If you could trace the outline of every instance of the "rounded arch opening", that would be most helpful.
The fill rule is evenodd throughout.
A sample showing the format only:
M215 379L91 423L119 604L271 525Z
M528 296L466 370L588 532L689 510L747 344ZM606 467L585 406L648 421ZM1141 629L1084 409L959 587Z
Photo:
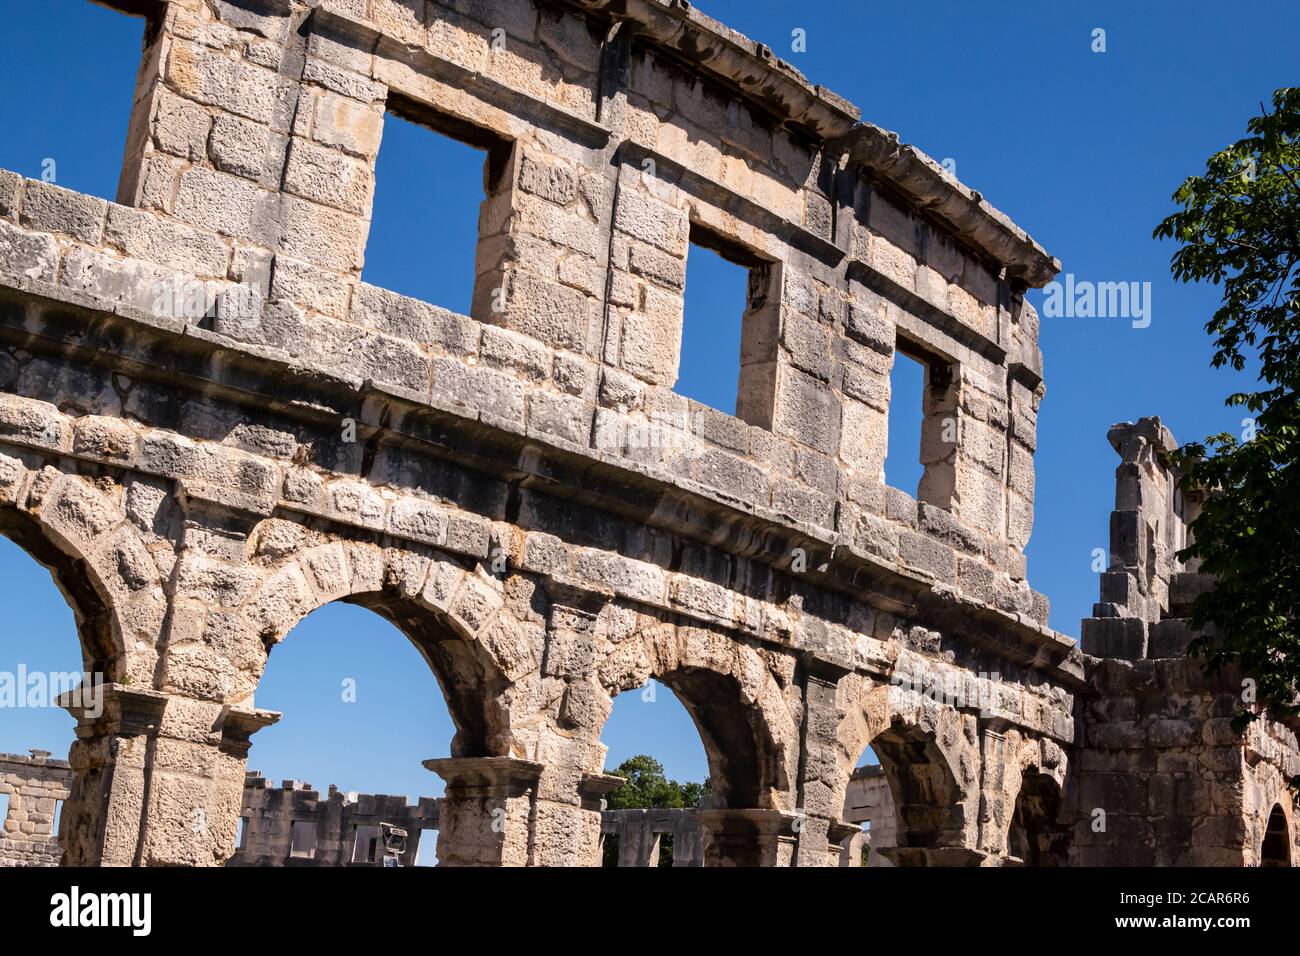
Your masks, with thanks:
M34 519L14 509L0 509L0 545L5 551L0 557L0 568L15 569L10 581L24 581L23 589L16 589L12 608L28 607L33 596L42 593L51 584L71 616L72 630L79 644L82 672L98 675L111 682L120 676L117 672L120 661L120 639L115 638L111 611L96 585L91 570L85 562L67 554L51 542ZM42 570L30 574L33 564Z
M364 609L378 616L404 637L418 654L435 680L454 729L448 752L430 756L474 757L506 754L510 749L507 690L509 683L478 640L465 640L435 613L404 598L380 592L355 595L343 598L340 603Z
M719 809L772 808L774 791L780 788L779 779L781 772L774 746L752 709L744 704L739 683L731 676L699 668L681 668L661 675L658 679L673 692L691 718L702 743L709 769L710 807Z
M1268 817L1261 849L1260 865L1264 867L1292 867L1291 847L1292 843L1285 812L1280 804L1275 804Z
M652 679L638 688L617 694L600 738L607 747L605 773L625 778L626 783L608 793L604 803L601 824L601 866L625 866L664 867L701 865L703 857L703 840L692 811L711 805L713 786L706 749L694 718L669 686Z
M85 638L86 606L93 599L91 617L104 614L103 606L85 580L79 583L66 565L59 574L51 568L52 554L43 562L29 551L35 539L26 539L27 548L6 537L0 537L0 598L5 608L5 625L0 630L0 837L5 841L0 853L0 865L27 866L54 866L63 856L57 840L65 803L72 795L73 774L66 761L75 738L76 720L58 704L61 695L84 685L87 678Z
M679 739L698 739L699 745L687 802L695 805L671 811L683 819L638 819L606 813L602 821L603 855L606 865L642 866L667 864L654 851L671 828L673 840L687 842L674 848L674 865L716 865L717 855L703 825L707 817L690 811L788 811L792 809L793 745L798 737L780 691L762 659L751 649L738 645L707 629L656 620L643 620L626 629L616 651L600 668L601 685L614 701L609 715L638 707L649 687L658 699L674 699L680 707L642 708L642 718L653 722L655 712L673 716L672 732ZM601 725L601 740L608 740L611 718L606 716ZM653 725L652 739L657 741L667 728ZM609 846L612 839L625 843L620 849ZM619 765L607 762L607 772Z
M792 810L798 733L777 683L761 657L753 650L707 629L650 619L628 629L615 654L601 666L601 686L614 698L642 687L651 679L669 690L687 714L702 745L708 768L709 795L706 810Z
M771 791L778 772L764 733L741 699L739 683L727 675L696 668L683 668L659 675L634 690L619 692L614 698L614 708L602 731L602 740L607 738L615 721L640 724L640 732L633 736L652 747L664 742L672 751L679 766L690 766L691 781L701 786L702 807L721 809L768 808L771 804ZM682 747L683 740L695 740L696 747ZM654 726L665 710L668 718L659 726ZM641 703L640 714L633 700ZM652 717L650 708L660 708Z
M445 625L388 594L359 594L320 606L301 619L271 649L256 693L258 706L281 712L279 724L259 731L250 748L250 774L243 801L237 851L231 865L302 865L339 866L383 863L382 823L408 831L403 865L433 865L436 861L436 832L443 780L422 766L424 759L480 755L486 750L490 716L486 713L491 681L477 655ZM316 798L286 796L280 780L306 781L289 785L314 792Z
M912 851L959 845L961 832L960 789L949 765L933 736L910 724L895 721L871 740L869 746L877 758L894 803L897 847L893 857L900 864L920 862L922 856Z
M605 760L607 772L615 772L624 764L643 756L653 758L662 768L665 780L699 788L701 797L712 792L707 754L694 719L678 697L667 685L653 678L638 688L620 693L614 697L612 710L604 725L601 738L608 748ZM628 805L617 790L611 793L610 805Z
M341 613L338 608L358 607L365 621L382 622L387 633L399 633L406 639L389 645L410 647L413 657L391 669L421 681L404 695L415 700L438 696L429 689L438 686L453 729L435 742L400 726L387 734L419 745L402 765L419 780L410 796L442 792L442 771L450 770L448 788L461 792L459 773L474 775L477 758L521 758L534 743L534 726L517 724L515 711L532 703L544 619L545 597L522 578L499 579L432 550L390 547L363 540L318 540L312 547L292 549L292 555L264 569L259 585L242 601L240 616L246 640L258 640L266 655L248 654L239 665L239 676L230 695L242 708L279 706L267 693L266 671L282 666L288 649L301 642L289 638L311 615ZM382 673L373 680L389 707L404 697ZM274 521L266 532L302 542L303 530ZM452 816L442 819L445 802L434 809L449 838L455 826ZM359 639L350 634L343 660L355 661ZM255 739L251 757L257 763L265 759ZM256 541L270 540L255 531ZM359 740L355 748L370 746Z
M1068 857L1069 829L1060 822L1061 803L1062 797L1060 787L1054 778L1032 767L1025 769L1008 832L1007 854L1011 861L1030 867L1053 867L1066 865Z

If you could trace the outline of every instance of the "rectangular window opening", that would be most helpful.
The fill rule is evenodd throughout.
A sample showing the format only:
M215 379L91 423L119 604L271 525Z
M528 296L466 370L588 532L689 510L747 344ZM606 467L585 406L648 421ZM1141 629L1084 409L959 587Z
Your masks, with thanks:
M619 867L620 837L616 834L607 834L602 836L601 846L602 852L602 867Z
M241 816L238 820L236 839L235 845L237 850L245 849L247 836L248 822L247 817Z
M507 218L492 200L510 201L508 196L499 196L509 167L511 144L496 135L393 94L389 100L381 144L376 161L374 196L363 274L365 282L467 315L478 297L479 274L492 271L499 255L484 263L485 244L504 230Z
M890 377L890 390L887 432L887 447L884 468L884 480L887 485L917 497L924 470L921 460L921 440L924 415L924 397L926 368L922 360L900 348L896 350Z
M290 856L294 858L310 858L314 856L316 845L316 823L312 821L293 821L291 833L291 849Z
M356 834L352 859L353 863L373 863L377 861L379 853L380 837L380 827L372 825L361 825L356 827Z
M10 794L6 793L0 793L0 834L3 834L5 829L5 821L7 820L10 804Z
M885 467L885 483L937 507L949 508L955 491L952 486L957 440L957 414L954 384L955 369L952 362L918 344L907 341L899 337L890 378L891 389L888 420L888 438Z
M674 837L673 833L662 833L659 838L657 867L674 867Z
M683 325L678 377L673 391L697 402L755 423L763 415L754 408L764 402L762 396L749 393L766 391L757 381L775 375L775 337L752 327L766 310L771 266L748 249L692 222L683 297Z
M11 4L5 12L6 40L6 95L0 102L0 166L23 176L108 200L129 201L136 173L123 162L124 154L141 152L135 145L137 130L143 135L149 98L136 102L136 93L150 57L142 57L142 49L157 36L155 25L139 15L147 10L143 4L119 0L120 11L85 2Z

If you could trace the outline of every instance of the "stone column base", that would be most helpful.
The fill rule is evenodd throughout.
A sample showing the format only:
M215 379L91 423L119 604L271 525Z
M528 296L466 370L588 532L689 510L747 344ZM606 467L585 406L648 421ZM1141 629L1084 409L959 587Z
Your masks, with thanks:
M444 758L425 760L422 765L444 778L446 787L436 846L440 866L526 866L529 862L531 819L537 784L543 769L540 763L509 757Z
M801 816L792 812L770 809L722 809L697 811L700 826L706 831L705 866L758 867L788 867L793 865L797 846L797 824Z
M866 835L859 825L833 820L828 827L828 865L840 867L860 866L861 845Z
M872 851L878 853L896 866L905 867L974 867L1002 865L1002 859L980 850L958 847L915 848L911 847L890 847Z
M145 816L150 741L157 735L167 698L163 693L116 684L104 684L68 692L57 702L77 719L76 736L68 758L75 775L69 798L60 817L58 841L64 852L64 866L136 866Z

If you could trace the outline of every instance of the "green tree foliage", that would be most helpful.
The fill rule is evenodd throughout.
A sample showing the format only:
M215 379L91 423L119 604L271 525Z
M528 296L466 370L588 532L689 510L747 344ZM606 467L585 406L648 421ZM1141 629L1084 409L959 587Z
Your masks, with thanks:
M707 782L703 784L691 782L683 783L667 779L662 764L650 755L637 755L627 759L609 773L626 778L627 783L611 792L607 799L607 807L611 809L687 808L697 806L709 789Z
M1259 368L1256 389L1231 395L1226 404L1243 409L1242 434L1219 434L1182 447L1175 457L1184 470L1183 489L1209 494L1191 529L1196 541L1178 555L1183 560L1199 558L1201 570L1217 577L1217 589L1198 598L1192 610L1196 628L1214 627L1215 639L1197 639L1192 648L1213 672L1234 664L1257 682L1257 701L1275 715L1296 714L1300 669L1300 635L1297 631L1297 586L1300 582L1300 386L1300 130L1300 87L1275 91L1271 107L1247 123L1248 136L1209 157L1204 175L1189 178L1173 195L1181 209L1160 223L1154 234L1180 244L1172 259L1173 276L1183 282L1210 281L1222 287L1222 303L1205 327L1215 342L1214 367ZM1247 705L1237 719L1240 728L1256 716Z
M607 798L607 808L612 809L691 808L698 806L702 797L709 793L709 783L681 782L667 779L662 763L650 756L642 754L630 757L609 773L626 778L627 783L611 792ZM670 868L673 864L673 847L670 838L661 838L658 865ZM618 844L607 840L603 850L603 866L617 866Z

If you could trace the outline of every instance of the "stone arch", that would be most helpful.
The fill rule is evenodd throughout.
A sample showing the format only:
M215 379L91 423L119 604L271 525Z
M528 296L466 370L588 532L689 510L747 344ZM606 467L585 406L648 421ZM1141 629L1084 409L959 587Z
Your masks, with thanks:
M1280 761L1261 759L1248 768L1244 797L1240 809L1244 816L1245 828L1242 860L1246 866L1290 866L1295 864L1297 850L1295 817L1296 801L1290 783L1293 774L1283 769ZM1256 735L1256 751L1266 750L1275 739L1263 721L1256 721L1249 729L1249 734Z
M122 503L128 492L122 483L103 475L95 478L65 474L28 451L17 458L0 452L0 533L48 570L72 611L82 653L82 668L94 685L128 685L151 694L167 607L161 571L140 529L129 520ZM120 715L104 701L116 688L97 686L93 692L76 696L71 703L80 727L67 756L74 775L60 819L58 837L67 865L132 862L137 829L129 811L121 808L137 800L143 787L134 768L118 773L119 758L124 752L138 758L138 748L113 734L122 729Z
M1267 815L1259 857L1261 867L1289 867L1293 865L1292 852L1293 841L1290 824L1282 804L1276 803Z
M166 609L162 575L139 530L127 518L119 501L126 491L114 482L111 495L104 491L105 483L62 473L51 466L28 468L22 461L0 454L0 536L7 538L49 571L73 613L82 650L83 670L105 682L151 686Z
M262 568L248 567L235 576L251 579L187 588L185 599L209 605L205 628L173 640L164 671L164 687L197 696L210 696L250 710L254 691L272 651L310 612L336 600L367 607L396 626L417 647L441 687L457 731L451 747L452 756L524 756L525 744L514 736L512 710L523 696L514 692L515 685L537 668L544 631L543 616L529 612L530 588L525 579L498 579L431 549L384 546L370 542L334 540L296 551ZM224 608L222 588L243 598ZM212 656L212 647L222 648L220 657Z
M81 650L83 668L90 673L103 673L110 663L121 656L123 649L118 635L113 635L112 614L100 588L96 586L91 571L82 559L58 548L35 518L17 509L0 509L0 536L10 541L50 574L54 583L72 612Z
M1008 856L1014 864L1029 866L1065 866L1068 857L1071 828L1061 815L1066 812L1065 797L1067 759L1063 750L1054 741L1033 737L1022 737L1019 731L1013 730L1007 733L1008 757L1003 774L1004 789L985 795L991 804L994 826L998 828L992 845L985 847L992 852Z
M1063 795L1059 782L1051 775L1031 767L1024 770L1008 829L1006 847L1008 856L1026 866L1065 866L1068 858L1070 829L1060 823Z
M895 801L899 851L950 846L961 839L962 827L960 792L957 780L933 736L916 725L900 720L896 720L872 739L870 744L878 757ZM902 851L901 858L906 859L909 855Z
M670 688L691 716L704 747L710 771L711 802L716 809L794 810L800 735L779 685L759 650L730 635L708 628L631 613L631 622L616 610L606 621L623 617L629 633L609 635L617 640L598 668L598 681L607 696L638 688L654 678Z
M842 806L849 775L869 746L875 751L889 785L897 817L897 848L889 852L893 862L902 866L972 862L975 854L965 852L974 843L976 822L970 808L977 804L980 758L973 723L956 709L901 686L877 684L865 675L853 674L841 681L841 709L845 715L838 734L840 774L836 798Z

